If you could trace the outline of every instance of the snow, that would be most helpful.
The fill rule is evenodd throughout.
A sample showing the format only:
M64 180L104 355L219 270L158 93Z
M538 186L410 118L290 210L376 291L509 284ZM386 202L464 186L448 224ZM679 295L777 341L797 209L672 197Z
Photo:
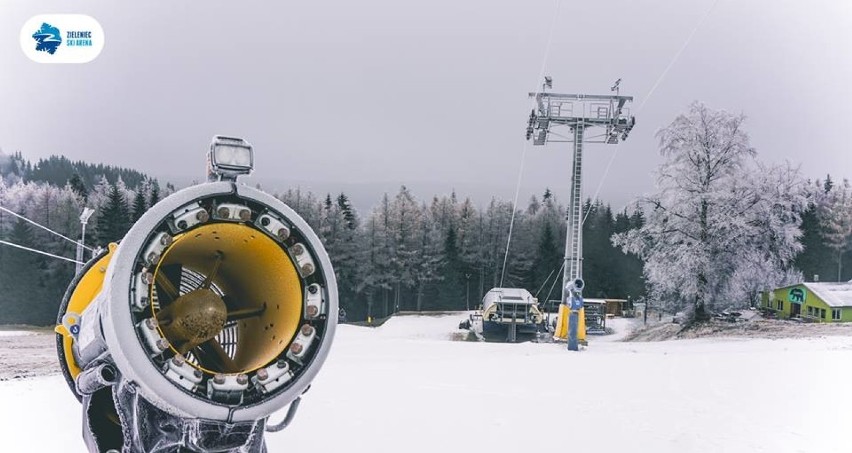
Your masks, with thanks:
M852 306L852 283L835 283L831 282L817 283L807 282L804 285L813 292L828 305L831 307L847 307Z
M613 333L606 335L588 335L587 340L592 343L620 341L622 340L635 328L642 325L642 319L636 318L626 318L619 317L615 318L610 318L606 320L606 328L613 330Z
M10 337L19 336L34 335L35 333L31 331L16 331L12 330L8 331L4 330L0 330L0 337Z
M849 452L848 427L852 425L852 395L844 384L852 374L852 337L771 340L751 339L708 339L637 343L611 341L613 337L589 337L590 347L578 353L567 352L563 344L507 344L449 341L464 314L434 317L400 316L375 329L342 325L330 357L308 393L292 426L282 433L268 435L270 451L434 452L439 451L511 452L541 449L566 451L683 453L690 452ZM80 436L80 408L59 375L0 383L0 422L6 451L85 451ZM631 320L608 320L609 327L624 328Z

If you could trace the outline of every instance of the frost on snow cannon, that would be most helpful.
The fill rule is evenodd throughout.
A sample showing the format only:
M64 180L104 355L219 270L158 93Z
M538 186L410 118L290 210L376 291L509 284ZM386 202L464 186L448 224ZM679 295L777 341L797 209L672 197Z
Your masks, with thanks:
M326 252L310 226L288 206L268 194L236 182L238 175L250 173L253 166L252 147L241 139L216 136L208 155L208 182L181 190L157 203L137 221L123 239L89 261L68 288L60 308L57 330L58 355L67 382L83 406L83 437L90 452L265 452L264 431L279 431L292 419L300 400L326 359L335 332L338 302L335 276ZM282 422L272 425L269 416L290 405Z

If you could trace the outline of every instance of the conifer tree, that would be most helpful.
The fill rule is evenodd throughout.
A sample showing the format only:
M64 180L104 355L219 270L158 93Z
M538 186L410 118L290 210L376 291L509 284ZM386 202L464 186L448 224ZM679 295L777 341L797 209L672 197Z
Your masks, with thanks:
M130 210L122 192L117 184L113 183L110 186L105 205L101 208L98 220L97 237L99 245L104 246L108 243L121 240L130 228Z

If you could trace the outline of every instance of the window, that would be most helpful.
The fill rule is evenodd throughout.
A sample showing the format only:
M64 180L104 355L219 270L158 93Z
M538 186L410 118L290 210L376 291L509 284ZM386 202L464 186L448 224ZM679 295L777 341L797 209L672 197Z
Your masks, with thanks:
M820 309L820 313L819 317L822 319L826 319L826 310L824 309Z
M809 306L807 308L807 315L810 316L814 316L813 309L813 307Z
M832 320L840 320L841 318L841 309L837 308L838 309L832 309Z
M783 310L783 301L779 300L776 301L776 306L777 310Z

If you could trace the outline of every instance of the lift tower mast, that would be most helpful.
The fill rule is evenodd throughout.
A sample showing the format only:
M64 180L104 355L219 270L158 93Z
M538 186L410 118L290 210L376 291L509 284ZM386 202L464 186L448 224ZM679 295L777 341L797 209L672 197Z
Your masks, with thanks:
M566 300L568 288L573 281L582 278L582 224L583 220L582 203L582 156L584 143L616 144L626 139L635 124L635 117L631 116L626 105L634 100L632 96L620 96L619 91L620 78L611 88L615 95L562 94L548 92L547 88L552 88L552 79L546 76L541 92L529 93L530 98L535 98L537 106L531 112L526 131L526 140L533 139L533 145L542 145L558 142L573 142L573 159L569 205L567 220L567 234L565 247L562 301ZM585 138L585 129L596 126L604 128L606 132L601 136ZM560 140L557 137L570 138L553 132L552 129L559 126L567 126L572 132L573 138Z

